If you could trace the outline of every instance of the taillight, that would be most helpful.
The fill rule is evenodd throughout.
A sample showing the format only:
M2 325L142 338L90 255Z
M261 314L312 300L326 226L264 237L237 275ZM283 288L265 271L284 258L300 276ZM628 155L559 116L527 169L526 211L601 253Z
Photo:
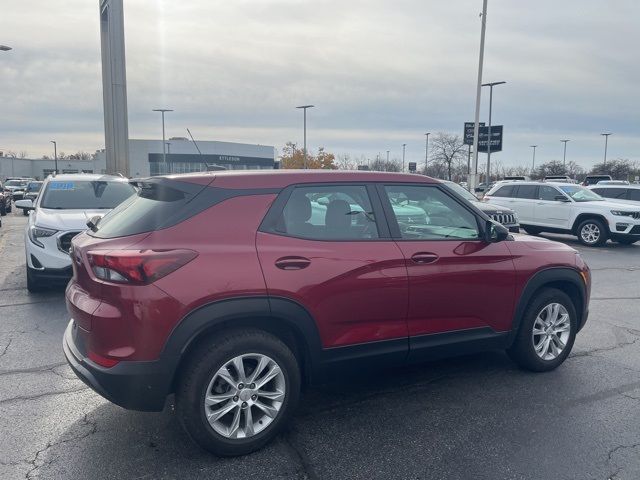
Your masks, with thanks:
M87 258L96 277L110 282L143 285L154 282L183 266L195 258L198 254L191 250L179 249L175 250L128 250L102 251L91 251L87 253Z

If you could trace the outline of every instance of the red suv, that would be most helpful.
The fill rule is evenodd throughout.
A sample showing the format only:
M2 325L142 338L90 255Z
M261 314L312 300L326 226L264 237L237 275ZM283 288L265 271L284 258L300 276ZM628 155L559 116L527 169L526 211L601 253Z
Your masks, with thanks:
M293 413L303 384L347 366L388 366L490 349L505 349L514 361L530 371L554 370L566 359L587 318L590 289L589 269L575 250L562 244L529 236L513 236L443 184L424 176L367 172L265 171L257 172L219 172L151 178L136 182L139 192L72 240L73 276L65 292L71 319L64 337L64 352L75 373L102 396L130 410L161 411L168 395L175 392L178 417L193 439L204 448L219 455L247 454L269 442Z

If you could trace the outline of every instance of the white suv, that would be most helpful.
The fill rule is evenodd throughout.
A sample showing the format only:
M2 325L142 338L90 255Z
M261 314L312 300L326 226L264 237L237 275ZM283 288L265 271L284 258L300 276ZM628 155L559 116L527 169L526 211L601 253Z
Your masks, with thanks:
M517 212L521 226L527 233L534 234L542 232L567 233L576 235L581 243L588 246L603 246L609 238L619 243L630 244L640 240L640 207L606 200L589 189L573 184L566 183L514 182L495 186L483 198L487 202L506 206Z
M25 242L27 273L27 284L29 292L35 292L52 283L67 282L72 273L69 251L72 237L87 229L87 223L93 216L102 216L136 192L135 188L124 178L115 176L88 174L64 174L47 177L34 204L29 200L19 201L20 207L31 211L25 233Z

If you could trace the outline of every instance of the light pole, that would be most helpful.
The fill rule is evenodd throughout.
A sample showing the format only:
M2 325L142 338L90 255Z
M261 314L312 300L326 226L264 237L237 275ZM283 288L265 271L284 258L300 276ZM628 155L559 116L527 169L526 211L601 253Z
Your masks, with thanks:
M534 172L535 168L535 157L537 145L532 145L530 146L533 150L533 154L532 167L532 173Z
M602 133L601 135L605 137L605 141L604 158L604 165L606 165L607 157L608 138L608 136L612 135L612 133Z
M155 109L152 111L156 112L160 112L162 117L162 133L163 155L163 163L167 164L166 163L166 151L165 130L165 112L173 112L173 110L169 109Z
M388 149L386 152L386 155L387 165L389 161L389 156L390 152Z
M54 146L54 161L55 163L54 170L56 174L58 173L57 154L57 142L55 141L50 141Z
M483 0L483 9L481 17L481 33L480 44L479 61L476 94L476 99L474 123L473 158L473 174L469 175L469 188L472 193L477 185L478 167L478 146L480 109L483 66L484 50L487 12L487 0Z
M490 164L491 148L491 137L492 115L492 95L493 87L497 85L505 84L505 81L501 81L497 82L493 82L484 84L482 86L490 86L490 94L489 115L488 130L487 153L487 163L486 182L487 186L489 185L491 176Z
M295 108L304 110L303 111L303 124L304 146L304 168L307 169L307 136L306 119L307 109L312 107L313 109L314 105L301 105L303 106L298 106Z
M425 133L426 138L425 155L425 167L424 172L426 176L428 164L428 152L429 138L430 132L426 132L428 133Z
M405 157L406 143L402 145L403 149L402 158L402 171L404 174L405 168Z
M567 142L571 140L568 139L564 139L560 141L564 143L563 161L563 166L566 166L566 154Z

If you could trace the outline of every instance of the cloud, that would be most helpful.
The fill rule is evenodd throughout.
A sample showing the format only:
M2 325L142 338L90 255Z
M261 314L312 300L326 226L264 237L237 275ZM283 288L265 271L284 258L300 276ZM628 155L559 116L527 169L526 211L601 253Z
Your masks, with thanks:
M301 142L301 113L293 107L304 102L317 105L308 115L310 149L321 145L334 152L372 155L389 150L399 155L402 143L408 143L407 160L422 160L425 131L461 133L463 122L473 120L481 1L370 0L255 0L170 2L166 0L127 0L125 7L130 134L132 138L159 136L161 123L152 108L169 107L176 111L167 116L167 134L184 136L188 127L200 138L251 142L281 146L287 141ZM484 81L507 80L494 91L493 122L505 125L505 150L498 155L504 165L529 163L531 144L539 144L536 162L558 158L562 138L571 138L567 157L588 166L601 159L603 146L599 132L613 131L608 151L611 157L638 158L640 98L636 92L640 73L635 51L640 39L634 20L640 15L640 4L630 0L607 3L581 0L522 2L494 0L489 2ZM103 146L102 101L97 1L67 0L62 8L57 2L4 0L2 42L14 46L14 51L0 53L0 148L47 154L50 138L64 139L64 150L94 150ZM482 121L488 117L488 91L483 92Z

